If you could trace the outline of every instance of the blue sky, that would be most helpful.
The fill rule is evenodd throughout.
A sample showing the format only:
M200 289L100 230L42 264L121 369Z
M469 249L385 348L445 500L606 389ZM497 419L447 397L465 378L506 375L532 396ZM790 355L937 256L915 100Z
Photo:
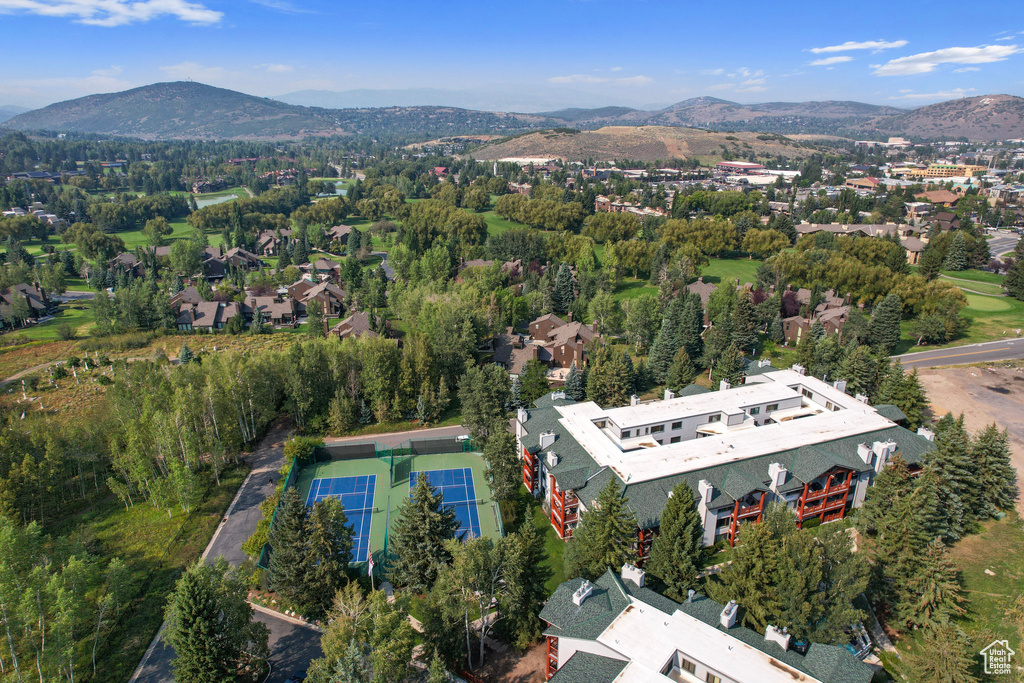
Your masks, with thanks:
M0 72L0 104L34 106L99 92L110 92L155 82L186 78L268 97L304 89L408 88L415 87L517 91L563 89L597 96L598 101L635 106L670 103L703 94L741 102L847 99L909 107L961 96L1000 93L1024 95L1024 2L993 3L971 9L948 0L844 3L789 1L784 3L735 1L731 3L645 0L396 1L254 0L0 0L0 22L4 43Z

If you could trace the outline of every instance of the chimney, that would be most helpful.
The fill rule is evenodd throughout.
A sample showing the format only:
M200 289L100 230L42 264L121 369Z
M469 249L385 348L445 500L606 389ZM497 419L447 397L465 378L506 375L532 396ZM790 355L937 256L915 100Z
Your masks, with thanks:
M769 465L770 488L773 492L778 493L778 487L782 485L786 479L787 469L782 463L774 462Z
M858 451L858 455L866 465L871 465L873 457L871 449L864 443L860 443L857 447Z
M519 408L517 411L517 418L518 422L522 423L526 423L528 421L529 415L528 411L524 408Z
M688 591L686 603L692 603L695 595L696 595L696 591L693 589L689 589Z
M760 368L767 367L771 367L771 360L768 358L763 358L758 361L758 367Z
M549 431L542 432L539 436L539 444L541 449L546 449L553 444L555 440L555 436L554 432L549 430Z
M548 451L545 460L547 467L549 470L553 468L558 464L559 460L559 456L552 451Z
M927 428L923 427L919 427L917 431L918 435L930 441L934 441L935 435L933 431Z
M720 625L726 629L732 628L736 624L738 611L738 605L734 600L730 600L723 609L720 615Z
M581 606L586 599L592 594L593 590L592 584L588 581L584 580L580 587L573 593L573 601L576 606Z
M572 311L569 311L567 315L568 321L568 322L572 322L573 318L573 314Z
M837 380L834 384L834 388L841 392L845 393L847 384L847 380Z
M803 365L797 364L792 364L791 369L800 375L805 375L805 369Z
M701 500L703 500L706 504L710 502L713 496L714 488L712 484L706 480L699 480L698 491Z
M644 587L645 575L645 571L633 565L627 563L622 566L621 573L621 579L624 581L628 580L633 582L637 587Z
M855 395L855 399L860 402L866 404L868 404L869 399L867 395L860 393L859 393Z
M876 473L880 472L885 466L891 456L895 453L897 444L892 440L885 442L873 442L872 449L878 457L875 467Z
M635 406L640 404L640 400L638 396L636 394L632 394L630 398L630 404L631 406Z
M323 320L324 335L329 337L329 328L328 321L326 317L324 317Z
M551 400L563 400L567 397L564 391L555 391L551 393Z
M765 642L774 642L780 646L784 650L788 650L788 647L791 637L788 633L786 628L784 627L780 629L768 623L765 633Z
M663 400L670 400L675 398L676 396L674 392L668 389L665 389L664 393Z
M724 380L721 380L719 390L722 391L726 391L730 389L731 389L731 385L728 381Z

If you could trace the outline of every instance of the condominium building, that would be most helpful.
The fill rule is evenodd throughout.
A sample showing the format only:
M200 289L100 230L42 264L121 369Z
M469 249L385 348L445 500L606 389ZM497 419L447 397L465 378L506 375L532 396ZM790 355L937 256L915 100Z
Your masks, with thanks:
M642 566L659 526L662 509L676 484L686 481L695 494L704 529L704 544L711 545L722 539L734 544L743 523L759 521L768 503L778 500L792 509L800 526L815 518L825 523L843 518L851 508L861 505L873 477L898 453L915 469L932 442L927 429L915 434L896 423L906 418L894 405L869 406L866 397L847 395L844 382L829 383L806 375L798 365L784 371L762 363L750 367L743 385L731 387L724 383L716 393L692 384L676 395L666 390L664 399L605 409L592 402L576 403L557 391L540 398L532 409L519 409L515 421L516 438L523 465L523 482L543 503L560 538L570 538L582 512L589 509L609 480L615 477L637 522L637 562Z
M787 631L770 625L763 634L736 624L741 606L733 602L723 605L692 592L687 602L677 603L645 587L643 570L625 564L620 575L610 570L592 583L578 577L559 585L539 615L546 624L547 651L546 678L553 683L648 683L655 681L695 683L869 683L874 672L845 647L812 643L796 647Z

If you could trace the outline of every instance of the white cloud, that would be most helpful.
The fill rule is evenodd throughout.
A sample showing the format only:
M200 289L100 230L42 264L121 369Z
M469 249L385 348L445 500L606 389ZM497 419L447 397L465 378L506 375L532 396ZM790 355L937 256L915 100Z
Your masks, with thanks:
M309 14L314 13L310 10L298 7L285 0L249 0L254 3L286 14Z
M895 76L927 73L935 70L939 65L947 63L956 64L978 64L1002 61L1014 54L1024 51L1016 45L988 45L977 47L954 47L897 58L877 67L873 74L880 76Z
M294 67L290 65L280 64L264 64L257 67L265 70L269 73L278 74L294 72Z
M630 86L639 86L646 85L654 81L652 78L641 75L636 76L613 79L613 83L617 85Z
M138 22L144 22L165 16L196 24L215 24L221 20L223 13L208 8L201 4L182 0L0 0L0 13L25 13L57 18L66 18L82 24L106 27L120 26Z
M208 67L195 62L184 62L174 65L158 67L163 72L170 78L176 80L182 80L189 79L205 83L224 82L228 80L235 80L239 78L239 74L218 66Z
M610 71L615 72L617 72L622 71L622 67L620 66L610 67Z
M108 69L98 69L93 71L92 74L99 77L108 77L112 78L116 76L121 74L123 71L122 67L113 65Z
M843 52L855 50L871 50L876 51L902 47L907 44L907 40L887 41L865 41L861 42L853 41L848 41L842 44L815 48L811 48L809 51L815 54L837 52Z
M964 68L954 69L954 73L963 73L980 71L981 69L978 67L962 67Z
M718 68L716 69L700 71L701 75L708 76L719 76L724 74L725 72L724 68Z
M934 100L951 99L965 97L970 93L975 92L974 88L963 89L962 87L950 90L931 93L917 93L911 90L904 89L899 91L902 94L895 96L890 96L889 99L894 100L906 99L913 100Z
M812 61L809 65L816 66L826 66L841 63L852 61L854 59L849 56L836 56Z

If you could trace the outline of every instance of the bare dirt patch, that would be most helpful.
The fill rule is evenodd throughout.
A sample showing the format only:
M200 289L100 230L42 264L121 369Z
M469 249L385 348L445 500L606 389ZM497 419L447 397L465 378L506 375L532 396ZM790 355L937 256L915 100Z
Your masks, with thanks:
M489 650L486 665L473 673L488 683L542 683L545 679L544 670L546 651L545 643L541 642L520 655L511 648L500 654Z
M1012 453L1012 462L1018 473L1018 481L1024 481L1024 368L1019 364L1015 367L1000 363L997 367L981 366L919 369L918 374L931 402L931 411L936 418L950 411L955 415L964 414L966 427L972 434L995 422L1000 429L1007 429ZM1024 496L1017 503L1018 512L1024 513Z

